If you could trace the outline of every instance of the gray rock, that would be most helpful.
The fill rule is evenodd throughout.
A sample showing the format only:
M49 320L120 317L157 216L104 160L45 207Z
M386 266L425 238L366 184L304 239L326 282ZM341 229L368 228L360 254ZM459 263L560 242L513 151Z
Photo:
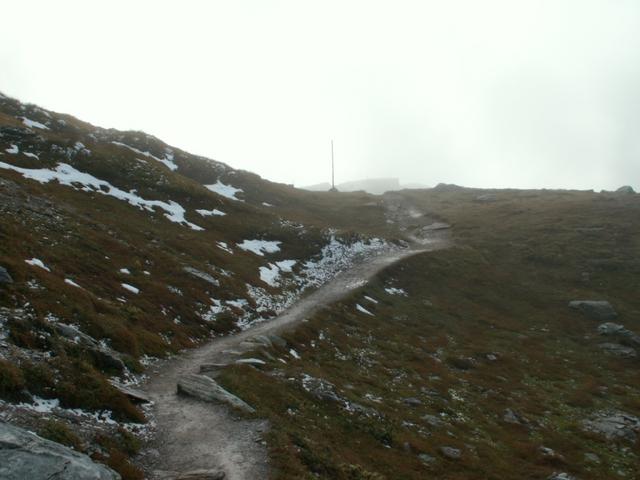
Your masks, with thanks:
M404 404L412 407L416 407L422 405L423 402L419 399L414 397L407 397L402 400Z
M447 458L452 459L460 459L462 455L462 454L461 450L456 448L447 446L444 446L439 448L440 453Z
M617 193L628 194L635 194L635 190L630 186L629 185L619 187L615 192Z
M109 348L101 346L94 338L82 332L73 326L62 323L56 323L55 327L58 333L68 339L87 348L98 364L105 368L120 371L125 371L125 365L116 352Z
M336 393L334 384L325 380L313 377L307 375L303 375L302 382L303 388L315 397L320 400L342 403L342 398Z
M0 421L0 477L4 480L44 479L67 480L120 480L120 475L103 465L94 463L89 457L57 443L42 438L30 432Z
M622 325L610 322L606 322L598 326L598 332L603 335L611 335L619 333L625 330L624 326Z
M633 358L637 357L637 353L635 349L631 347L624 346L616 343L611 343L607 342L598 344L598 347L602 349L606 353L610 355L619 357L624 358Z
M205 363L200 365L199 369L200 373L205 373L214 372L219 370L229 365L227 364L229 363Z
M265 346L263 347L269 348L273 347L273 343L271 339L268 336L264 335L259 335L255 337L254 337L253 341L260 345Z
M423 463L428 465L436 461L436 458L432 456L425 453L422 453L418 455L418 457Z
M503 416L503 421L507 423L512 424L523 425L529 422L522 415L517 412L510 409L506 409Z
M608 301L582 300L577 300L569 302L569 307L580 311L587 316L594 319L603 321L615 319L618 316L617 313Z
M285 348L287 346L287 342L283 338L279 336L274 334L270 334L269 336L268 334L268 338L272 343L274 345L281 348Z
M225 403L233 407L249 413L254 413L255 409L236 396L225 390L212 379L204 375L192 374L187 374L177 384L178 393L189 395L204 401Z
M626 339L626 341L631 343L637 346L640 346L640 336L629 330L623 327L623 325L610 322L601 324L598 328L598 331L601 335L616 336Z
M583 421L582 426L584 430L600 434L610 440L620 439L635 443L640 433L640 419L632 415L622 412L615 412L611 413L603 412L590 419Z
M434 415L427 414L423 416L420 418L426 422L426 423L432 427L437 428L444 426L445 423L438 417Z
M0 284L6 284L13 283L13 279L12 278L8 272L4 267L0 266Z
M135 403L152 403L149 397L141 391L136 389L129 386L124 385L114 380L110 380L110 383L118 390L123 393L128 397Z

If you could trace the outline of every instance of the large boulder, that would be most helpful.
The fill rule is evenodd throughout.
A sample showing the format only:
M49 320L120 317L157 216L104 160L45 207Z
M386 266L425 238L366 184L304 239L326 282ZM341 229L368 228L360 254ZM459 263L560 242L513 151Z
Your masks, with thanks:
M45 479L68 480L120 480L120 475L103 465L94 463L88 456L77 452L60 444L41 438L33 433L0 421L0 477L4 480Z
M610 322L606 322L598 326L598 331L601 335L610 336L615 336L624 339L623 342L634 345L640 347L640 336L629 330L620 324Z
M225 403L233 407L249 413L254 413L255 409L246 403L241 399L222 388L216 381L204 375L192 374L188 374L181 378L177 385L178 392L206 401L213 402Z
M597 300L577 300L569 302L569 307L578 310L587 316L593 319L604 321L615 319L618 316L617 313L608 301Z
M4 267L0 266L0 284L4 284L13 283L13 279L12 278L8 272Z

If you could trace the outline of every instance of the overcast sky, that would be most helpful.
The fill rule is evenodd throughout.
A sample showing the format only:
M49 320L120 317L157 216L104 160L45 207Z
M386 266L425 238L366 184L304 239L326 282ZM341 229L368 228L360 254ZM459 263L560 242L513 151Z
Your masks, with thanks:
M3 21L0 30L0 92L107 127L143 130L185 150L216 159L271 179L300 186L330 180L330 138L336 140L336 182L372 177L399 177L401 182L448 183L484 187L549 187L610 189L627 183L640 188L640 0L612 0L326 1L134 1L0 0Z

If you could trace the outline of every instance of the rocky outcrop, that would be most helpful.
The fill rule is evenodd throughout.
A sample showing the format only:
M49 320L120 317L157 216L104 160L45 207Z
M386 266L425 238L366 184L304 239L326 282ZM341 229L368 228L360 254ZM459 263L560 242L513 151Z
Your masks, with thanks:
M439 452L445 457L454 460L460 459L462 455L462 454L461 450L453 447L447 446L443 446L439 448Z
M62 323L56 323L55 326L58 333L62 336L70 340L87 348L89 352L100 366L105 369L116 370L120 372L125 370L125 365L116 352L107 347L100 344L92 337L82 332L73 326Z
M612 412L614 413L603 412L590 419L583 421L582 426L584 430L599 434L610 440L624 440L635 443L640 433L640 419L632 415L622 412Z
M576 300L569 303L569 307L578 310L587 316L593 319L604 321L615 319L618 316L616 312L609 302L600 300L601 301L591 300Z
M250 413L254 413L255 409L246 403L241 399L222 388L216 381L204 375L192 374L187 374L179 381L177 386L178 392L206 401L218 403L224 403L240 410Z
M606 322L598 326L598 332L602 335L619 337L623 339L625 343L631 344L640 347L640 336L629 330L620 324L610 322Z
M633 358L637 357L637 353L634 348L615 343L606 342L598 344L598 347L608 354L614 356L625 358Z
M0 421L0 477L4 480L46 479L67 480L120 480L120 475L103 465L94 463L89 457L57 443L42 438L30 432Z

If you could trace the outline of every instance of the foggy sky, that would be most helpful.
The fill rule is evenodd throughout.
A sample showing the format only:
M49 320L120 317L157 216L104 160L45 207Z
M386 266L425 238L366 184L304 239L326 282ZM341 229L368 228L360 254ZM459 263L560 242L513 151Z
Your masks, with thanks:
M640 189L640 1L632 0L352 1L129 1L3 1L0 34L0 92L106 127L143 130L173 145L257 173L266 178L301 186L330 180L330 138L336 141L336 182L372 177L399 177L401 182L450 183L481 187L615 188L626 183Z

